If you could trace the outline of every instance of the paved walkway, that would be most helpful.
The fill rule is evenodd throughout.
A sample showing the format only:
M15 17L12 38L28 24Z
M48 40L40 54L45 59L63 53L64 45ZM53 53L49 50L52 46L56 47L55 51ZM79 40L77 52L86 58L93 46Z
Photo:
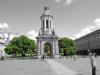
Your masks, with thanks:
M77 73L68 68L63 65L52 59L46 59L47 63L49 63L49 64L54 72L58 75L77 75Z
M32 60L8 60L0 61L0 75L56 75L49 65L46 61L43 61L36 59Z
M71 68L64 65L61 64L63 63L61 63L56 60L50 59L45 59L44 61L36 59L32 60L8 60L0 61L0 75L76 75L78 74L71 69L68 68Z

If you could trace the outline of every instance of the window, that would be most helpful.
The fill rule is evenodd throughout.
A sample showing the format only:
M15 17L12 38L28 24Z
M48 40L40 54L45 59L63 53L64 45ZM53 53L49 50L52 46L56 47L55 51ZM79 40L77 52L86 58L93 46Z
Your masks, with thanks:
M98 39L100 39L100 36L98 36Z
M43 21L43 29L44 27L44 19Z
M49 22L50 21L46 20L46 28L49 28Z

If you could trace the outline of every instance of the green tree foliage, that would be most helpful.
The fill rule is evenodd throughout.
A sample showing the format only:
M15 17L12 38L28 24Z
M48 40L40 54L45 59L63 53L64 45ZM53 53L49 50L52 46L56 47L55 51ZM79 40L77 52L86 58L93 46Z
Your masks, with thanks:
M59 50L62 56L70 55L74 55L76 51L76 48L73 40L66 37L62 38L60 38L59 41Z
M31 55L36 54L36 50L35 52L36 48L36 46L35 41L30 39L27 37L23 35L19 36L21 37L16 37L12 39L8 45L6 46L5 51L8 55L12 55L11 54L16 56L20 56L21 55L22 56L29 55L33 56Z

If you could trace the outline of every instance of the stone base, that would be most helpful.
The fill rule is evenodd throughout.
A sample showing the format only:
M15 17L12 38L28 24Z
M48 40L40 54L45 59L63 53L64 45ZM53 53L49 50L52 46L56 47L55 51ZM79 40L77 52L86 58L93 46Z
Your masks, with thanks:
M37 59L41 59L42 55L38 55L37 58Z
M55 59L60 58L60 55L58 54L54 54L49 58ZM41 59L43 55L42 54L38 54L40 55L37 55L37 59ZM45 58L47 58L49 57L45 55Z
M59 54L55 54L57 55L53 55L53 59L54 58L56 59L60 57Z
M59 59L60 57L60 55L54 55L50 58L55 59ZM41 59L42 55L38 55L40 56L37 56L37 59ZM48 58L46 55L45 58Z

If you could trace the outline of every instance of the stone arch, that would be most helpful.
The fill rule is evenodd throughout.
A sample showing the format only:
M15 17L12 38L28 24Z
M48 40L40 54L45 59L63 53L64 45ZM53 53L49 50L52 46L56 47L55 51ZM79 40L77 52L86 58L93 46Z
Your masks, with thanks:
M46 41L44 44L44 52L46 55L46 57L52 58L53 51L52 50L52 44L50 42Z
M48 42L51 44L51 51L52 53L51 58L59 58L59 54L58 41L58 37L54 37L50 36L52 37L44 36L46 37L37 37L37 58L41 58L42 55L43 57L44 51L44 45L47 41Z

